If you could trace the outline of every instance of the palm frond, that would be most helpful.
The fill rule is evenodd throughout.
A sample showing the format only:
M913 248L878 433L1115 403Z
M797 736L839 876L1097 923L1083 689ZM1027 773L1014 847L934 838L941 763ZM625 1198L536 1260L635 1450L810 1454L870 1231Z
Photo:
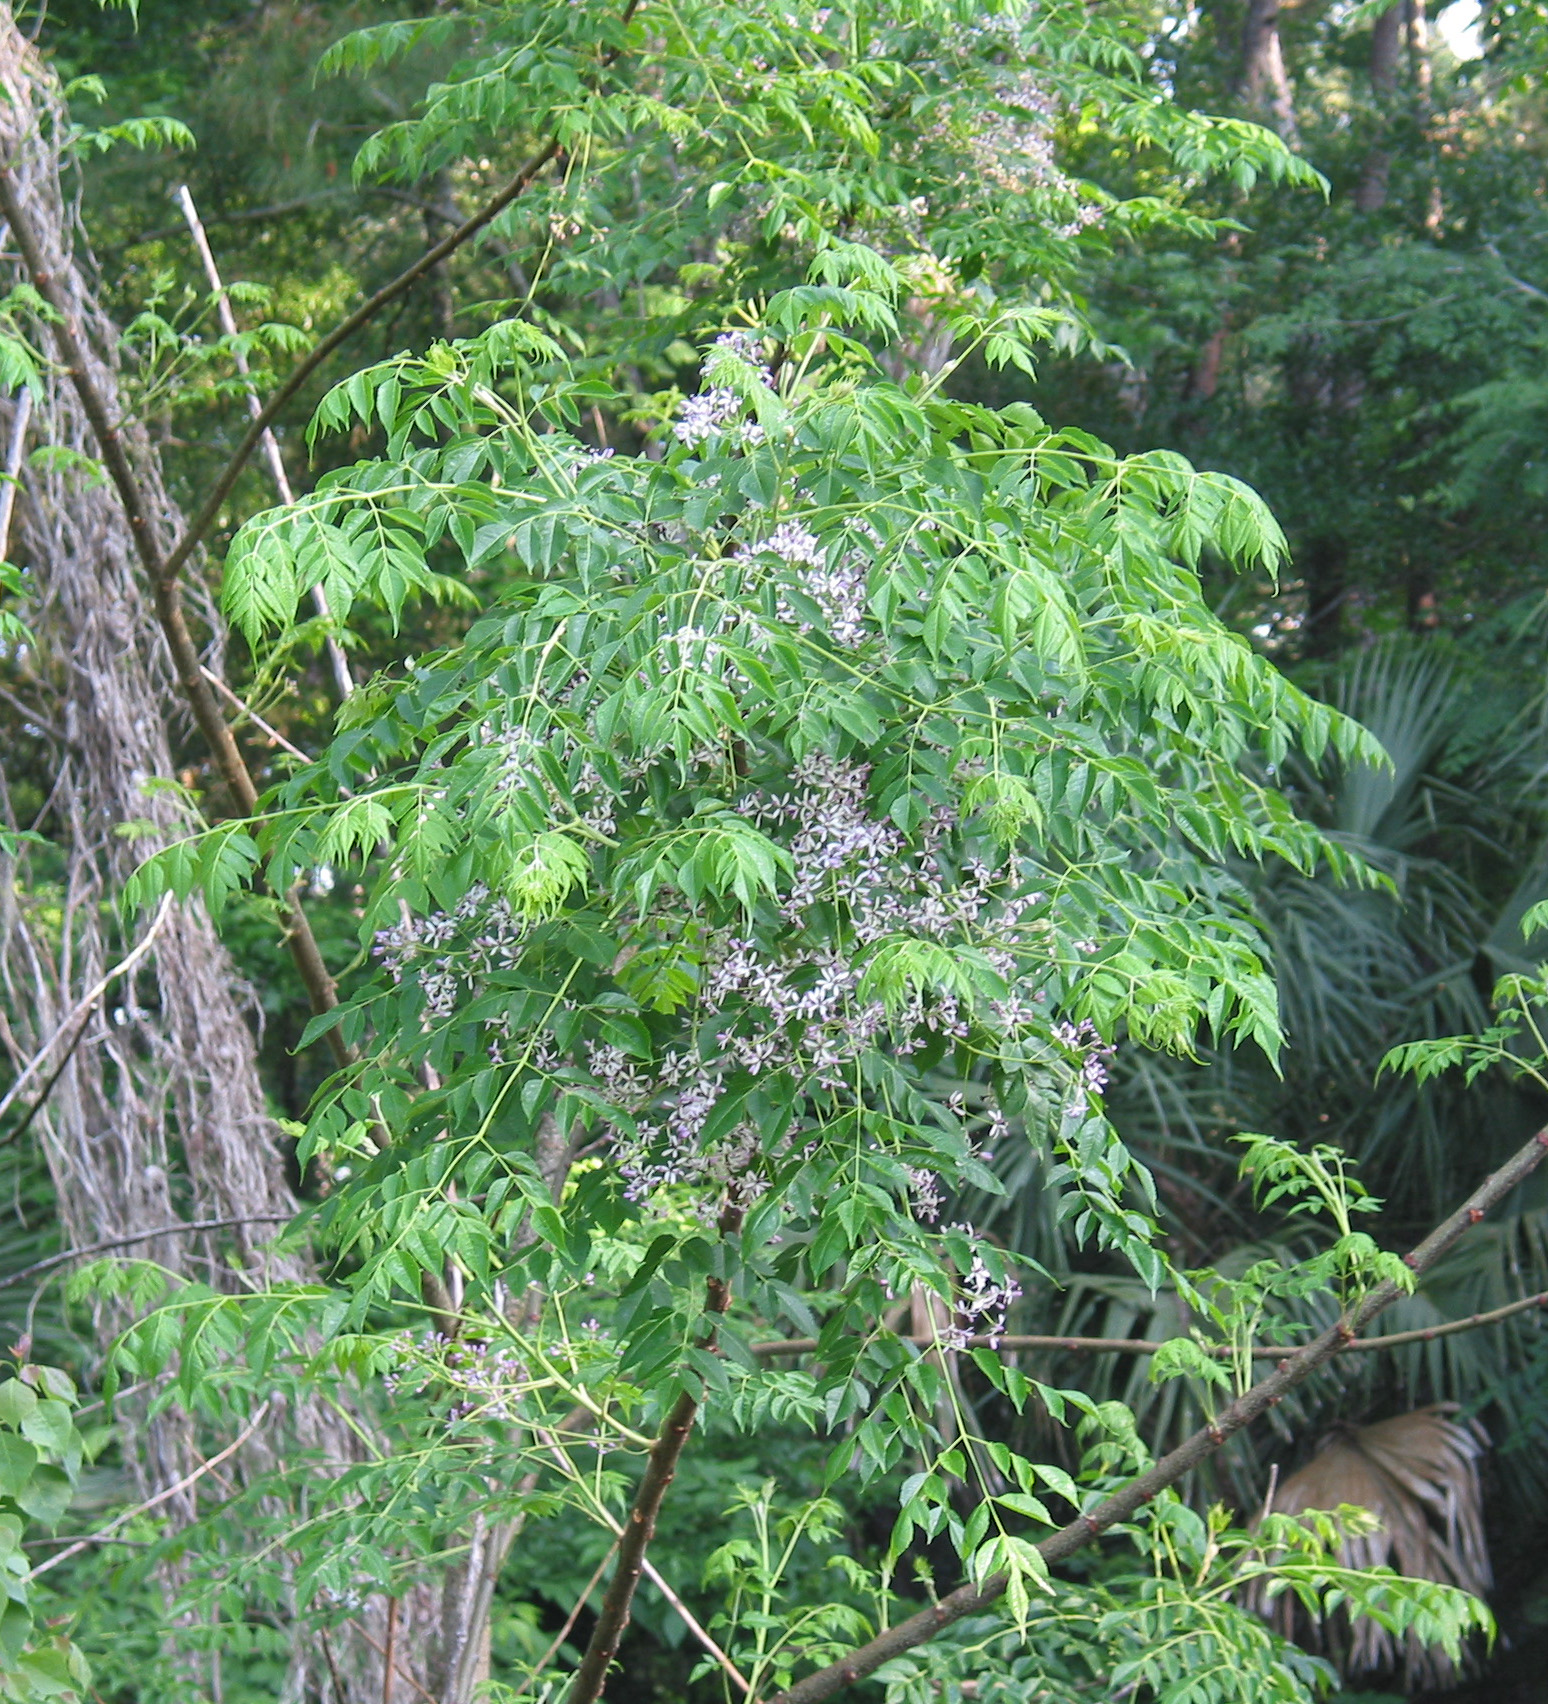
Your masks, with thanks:
M1437 1404L1366 1426L1340 1426L1325 1435L1311 1460L1277 1486L1270 1504L1275 1511L1293 1514L1310 1509L1333 1510L1349 1504L1370 1511L1381 1525L1368 1535L1346 1537L1339 1552L1344 1565L1360 1568L1388 1566L1409 1577L1432 1580L1483 1596L1494 1583L1483 1523L1479 1462L1489 1441L1477 1423L1458 1421L1455 1404ZM1313 1629L1317 1643L1342 1645L1341 1665L1349 1676L1394 1670L1401 1664L1405 1686L1445 1685L1456 1676L1445 1655L1410 1638L1402 1644L1376 1622L1364 1617L1352 1627ZM1275 1617L1284 1623L1293 1612L1283 1598L1275 1606Z

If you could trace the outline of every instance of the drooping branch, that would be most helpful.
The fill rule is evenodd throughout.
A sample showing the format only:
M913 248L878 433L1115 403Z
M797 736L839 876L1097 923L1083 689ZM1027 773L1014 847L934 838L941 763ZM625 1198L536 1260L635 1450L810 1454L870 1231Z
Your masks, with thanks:
M1264 1413L1354 1342L1360 1329L1405 1292L1388 1279L1379 1284L1343 1318L1311 1342L1281 1359L1273 1372L1227 1406L1217 1417L1133 1480L1036 1546L1046 1564L1064 1561L1111 1528L1128 1519L1225 1444L1228 1438ZM771 1699L768 1704L818 1704L897 1656L933 1638L960 1619L989 1609L1006 1590L1006 1574L993 1575L980 1586L966 1585ZM1421 1275L1548 1157L1548 1129L1533 1138L1403 1259L1413 1273Z
M1163 1349L1170 1340L1044 1335L973 1335L956 1345L966 1350L986 1348L996 1352L1053 1351L1074 1353L1151 1355ZM1520 1313L1548 1307L1548 1290L1466 1317L1379 1336L1353 1338L1342 1346L1341 1353L1375 1352L1443 1338L1501 1322ZM752 1354L766 1359L815 1353L820 1345L815 1338L769 1340L749 1345ZM1256 1344L1248 1352L1253 1360L1278 1360L1295 1349L1295 1345ZM1226 1359L1239 1353L1232 1345L1200 1342L1197 1346L1210 1356ZM923 1348L939 1348L938 1338L922 1335L912 1335L895 1339Z
M565 1700L565 1704L593 1704L601 1697L610 1667L630 1618L632 1602L663 1500L670 1485L697 1414L698 1400L686 1390L680 1393L662 1423L619 1540L617 1562L590 1639ZM732 1297L728 1280L712 1277L707 1282L706 1313L723 1315ZM719 1228L723 1241L740 1231L744 1210L730 1205L720 1215ZM713 1341L713 1331L704 1339L702 1347Z

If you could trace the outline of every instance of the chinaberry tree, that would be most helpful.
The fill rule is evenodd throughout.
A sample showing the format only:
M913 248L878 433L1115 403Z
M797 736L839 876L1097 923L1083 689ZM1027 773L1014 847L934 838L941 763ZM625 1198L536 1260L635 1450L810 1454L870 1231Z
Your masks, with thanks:
M992 411L950 393L965 360L1032 370L1043 349L1091 343L1076 286L1083 245L1222 229L1189 209L1189 185L1208 174L1315 181L1270 132L1184 110L1157 85L1122 14L916 0L901 6L482 5L348 37L328 68L361 72L434 39L466 57L362 154L362 168L421 180L485 146L513 156L506 187L413 268L410 283L486 228L523 253L528 288L482 332L363 367L323 398L315 441L355 428L379 449L241 526L225 561L224 608L256 653L287 657L317 587L339 635L436 591L480 606L465 631L353 692L324 751L260 793L207 688L182 672L239 812L154 854L130 883L130 902L265 892L292 937L336 1066L300 1134L300 1159L328 1188L298 1225L336 1257L332 1281L228 1293L132 1266L81 1283L159 1301L116 1348L114 1377L175 1378L181 1401L214 1418L318 1387L373 1415L371 1459L343 1471L298 1459L206 1521L219 1611L255 1604L323 1628L445 1576L431 1695L459 1704L486 1678L489 1603L514 1542L576 1517L608 1537L590 1634L500 1677L512 1697L588 1703L604 1689L643 1576L667 1593L649 1542L696 1435L716 1428L817 1438L827 1485L745 1487L736 1507L750 1530L711 1559L726 1615L695 1632L708 1674L745 1696L815 1700L877 1671L900 1700L967 1676L1079 1688L1093 1675L1211 1698L1309 1697L1328 1671L1262 1627L1235 1595L1254 1578L1456 1648L1485 1612L1453 1589L1340 1566L1335 1547L1359 1518L1272 1520L1253 1538L1185 1509L1170 1488L1191 1466L1319 1367L1539 1158L1533 1145L1403 1264L1353 1228L1363 1197L1325 1160L1259 1144L1251 1167L1270 1195L1329 1212L1339 1234L1304 1265L1237 1278L1169 1271L1149 1181L1103 1110L1109 1050L1280 1043L1274 987L1237 859L1369 874L1289 806L1271 778L1290 753L1381 763L1368 735L1297 689L1219 621L1199 589L1204 557L1272 575L1284 540L1251 490L1162 450L1125 456L1020 404ZM989 1157L1031 1143L1073 1238L1186 1288L1218 1330L1161 1369L1223 1387L1207 1428L1156 1465L1122 1407L1039 1384L997 1352L1026 1269L943 1202L1001 1188ZM795 1549L832 1542L846 1486L897 1486L891 1542L806 1596L790 1584ZM323 870L357 888L360 957L339 1001L295 898ZM1253 1384L1253 1328L1295 1287L1332 1287L1340 1322ZM964 1374L1072 1429L1071 1468L1012 1449L963 1401ZM1125 199L1057 164L1060 132L1100 124L1160 187ZM255 425L177 543L144 559L177 657L179 576L259 438ZM899 1567L944 1543L967 1583L900 1623ZM644 394L634 365L688 332L702 348L702 379L685 398ZM1054 1586L1048 1567L1110 1529L1142 1560L1087 1588ZM598 322L646 304L610 341L558 308L597 297ZM399 280L318 346L326 354L408 287ZM606 418L636 429L638 454L596 442ZM102 458L132 514L136 490L104 437ZM274 415L321 359L314 351L264 412ZM907 1653L957 1627L942 1656Z

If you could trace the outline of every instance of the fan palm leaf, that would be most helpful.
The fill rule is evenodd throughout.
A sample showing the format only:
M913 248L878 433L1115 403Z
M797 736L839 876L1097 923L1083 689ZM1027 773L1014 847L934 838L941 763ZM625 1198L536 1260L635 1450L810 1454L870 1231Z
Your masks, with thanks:
M1493 1580L1484 1528L1478 1463L1489 1441L1479 1426L1455 1419L1455 1404L1437 1404L1365 1426L1339 1426L1323 1436L1312 1459L1277 1485L1269 1505L1277 1512L1295 1514L1309 1509L1332 1510L1351 1505L1368 1510L1380 1523L1373 1532L1344 1538L1339 1557L1347 1567L1389 1566L1404 1575L1450 1585L1483 1597ZM1351 1627L1316 1629L1319 1643L1341 1645L1341 1665L1349 1676L1401 1669L1406 1686L1443 1685L1455 1677L1446 1655L1411 1638L1401 1644L1376 1621L1363 1617ZM1287 1624L1292 1608L1283 1597L1275 1603L1275 1618Z

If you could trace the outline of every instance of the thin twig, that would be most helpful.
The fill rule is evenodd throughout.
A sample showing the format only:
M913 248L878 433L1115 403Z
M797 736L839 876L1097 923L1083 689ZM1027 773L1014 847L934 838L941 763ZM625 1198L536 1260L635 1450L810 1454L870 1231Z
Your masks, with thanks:
M348 188L325 190L309 196L263 207L209 215L203 222L207 224L236 224L283 217L330 199L334 199L359 192ZM182 234L182 227L174 225L141 233L108 252L164 240Z
M1079 1353L1152 1355L1179 1338L1159 1340L1128 1338L1001 1334L971 1336L959 1344L965 1350L984 1348L1001 1353L1025 1350ZM1340 1353L1376 1352L1457 1334L1502 1321L1516 1314L1536 1308L1548 1308L1548 1292L1542 1292L1467 1317L1384 1335L1351 1339ZM816 1353L820 1344L816 1338L759 1341L749 1346L755 1356L770 1358ZM1254 1360L1276 1360L1299 1347L1293 1344L1256 1344L1248 1352ZM1220 1358L1233 1358L1238 1351L1226 1344L1194 1341L1205 1354ZM936 1347L936 1338L916 1334L891 1338L922 1348Z
M216 295L217 313L224 333L233 340L233 358L238 374L245 379L250 378L249 365L238 339L238 329L230 299L193 199L185 183L174 192L211 286ZM281 502L288 506L296 501L273 429L264 425L259 439ZM351 696L355 684L347 656L331 631L325 641L339 696L344 700ZM322 583L313 586L311 594L314 606L325 622L332 622L332 611ZM249 384L246 394L247 413L256 422L263 411L256 391Z
M70 1262L167 1235L195 1233L249 1224L288 1223L296 1215L276 1213L238 1216L188 1222L179 1222L143 1230L51 1256L11 1274L0 1277L0 1289L9 1288Z
M1380 1336L1356 1339L1347 1346L1344 1352L1367 1350L1384 1350L1445 1337L1496 1323L1514 1315L1531 1309L1548 1307L1548 1292L1542 1292L1535 1295L1519 1299L1495 1309L1428 1327L1422 1327Z
M326 1628L319 1627L319 1638L332 1683L334 1704L345 1704L345 1696L332 1651Z
M441 1704L438 1700L409 1672L394 1660L391 1664L391 1671L409 1682L428 1704ZM375 1640L357 1620L350 1618L347 1623L355 1629L371 1648L384 1657L384 1665L387 1655L382 1645ZM393 1604L397 1600L388 1600Z
M602 1576L617 1547L616 1536L614 1543L609 1546L587 1584L579 1596L562 1627L533 1670L534 1678L540 1677L562 1646Z
M1279 1464L1276 1462L1271 1464L1268 1483L1262 1503L1258 1520L1259 1524L1266 1520L1272 1509L1278 1480Z
M1043 1562L1051 1565L1071 1557L1115 1525L1128 1520L1166 1488L1171 1486L1355 1341L1359 1330L1405 1292L1397 1283L1383 1279L1346 1316L1309 1343L1286 1354L1269 1375L1229 1404L1210 1422L1129 1483L1036 1545ZM883 1663L929 1640L965 1616L989 1609L1006 1590L1008 1576L1002 1571L979 1585L965 1585L777 1695L769 1704L816 1704L875 1672ZM1545 1128L1480 1185L1464 1203L1402 1259L1416 1278L1427 1271L1473 1226L1523 1182L1548 1155L1548 1132Z
M203 672L210 683L244 716L265 735L288 753L309 764L314 760L291 742L256 711L222 679L206 667Z
M263 1402L246 1428L219 1453L173 1484L135 1507L123 1513L97 1532L77 1541L63 1551L33 1568L27 1577L30 1582L94 1544L105 1542L123 1525L187 1489L230 1457L255 1433L265 1417L272 1402L272 1397Z
M114 981L131 971L148 952L166 921L173 903L173 894L167 893L150 926L137 945L115 966L110 969L72 1008L43 1046L21 1069L0 1101L0 1117L4 1116L24 1085L47 1060L56 1044L81 1020L88 1017L98 1001Z
M20 1122L0 1138L0 1145L9 1145L20 1141L48 1101L54 1089L68 1067L91 1024L92 1012L83 1016L68 1044L61 1052L56 1064L36 1094Z

